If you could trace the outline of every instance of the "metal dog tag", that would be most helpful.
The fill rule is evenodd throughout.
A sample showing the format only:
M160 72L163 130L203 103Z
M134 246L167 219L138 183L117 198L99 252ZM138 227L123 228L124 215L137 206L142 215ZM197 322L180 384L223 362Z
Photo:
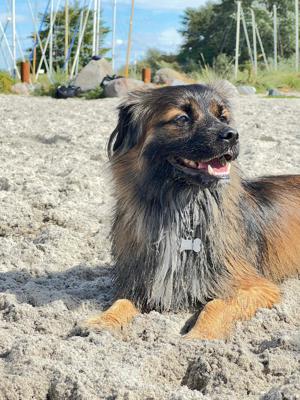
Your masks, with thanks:
M181 243L180 252L187 250L191 250L197 253L199 253L201 249L201 239L197 238L195 239L181 239Z

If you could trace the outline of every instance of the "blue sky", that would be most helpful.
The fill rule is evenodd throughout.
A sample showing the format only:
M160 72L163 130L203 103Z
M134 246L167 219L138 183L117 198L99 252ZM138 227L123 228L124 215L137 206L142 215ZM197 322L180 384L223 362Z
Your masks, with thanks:
M181 37L178 31L181 25L181 17L186 7L196 7L205 4L206 0L135 0L135 13L133 27L133 38L131 60L140 59L149 47L154 47L167 52L171 52L177 49L180 45L181 41ZM125 59L130 12L131 0L117 0L117 36L116 61L118 66L124 65ZM16 0L17 28L20 44L24 51L31 44L28 37L33 30L33 25L27 0ZM112 0L101 0L102 12L102 17L106 25L111 27L112 15ZM0 20L5 26L9 13L7 5L11 0L5 0L0 2ZM48 0L31 0L33 7L36 12L43 12ZM0 55L0 68L4 68L7 64L6 60L8 56L2 52ZM111 35L107 36L105 45L111 48ZM7 31L8 40L11 41L11 31L9 25ZM64 5L64 0L61 0L61 4ZM18 48L18 57L21 51ZM87 0L80 0L84 3ZM54 0L56 5L58 0ZM1 47L5 47L4 42Z

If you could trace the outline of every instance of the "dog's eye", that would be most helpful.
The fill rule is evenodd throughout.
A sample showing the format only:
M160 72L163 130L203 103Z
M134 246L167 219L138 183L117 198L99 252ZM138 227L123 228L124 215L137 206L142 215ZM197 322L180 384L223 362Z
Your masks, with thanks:
M190 118L185 114L177 116L174 120L174 122L179 123L185 123L190 121Z

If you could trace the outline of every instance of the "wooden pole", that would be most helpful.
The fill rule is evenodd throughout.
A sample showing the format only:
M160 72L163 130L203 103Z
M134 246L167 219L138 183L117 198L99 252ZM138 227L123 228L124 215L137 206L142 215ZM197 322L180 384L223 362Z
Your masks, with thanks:
M68 57L69 39L69 0L65 0L65 71L67 75L68 73Z
M128 78L129 72L130 54L131 50L132 32L133 21L134 13L134 0L132 0L131 5L131 9L130 24L129 28L128 41L126 58L125 77Z
M276 5L273 5L273 23L274 41L274 70L277 70L278 67L277 62L277 9Z
M295 64L296 70L297 73L299 69L299 0L295 0L295 40L295 55L296 61L295 59L296 66Z
M256 76L257 74L257 50L256 33L256 26L255 15L253 9L251 9L252 20L252 24L253 42L253 52L254 66L254 70Z
M115 71L115 53L116 35L116 5L117 1L115 0L113 0L113 14L112 31L112 69L114 73Z

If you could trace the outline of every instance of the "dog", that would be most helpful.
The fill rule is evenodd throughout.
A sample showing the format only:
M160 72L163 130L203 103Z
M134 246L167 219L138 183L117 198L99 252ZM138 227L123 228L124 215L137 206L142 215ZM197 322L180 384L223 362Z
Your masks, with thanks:
M87 325L95 329L124 327L141 311L157 310L162 311L190 310L205 305L191 330L184 336L188 339L223 339L228 337L236 321L250 319L259 308L270 308L280 301L280 288L276 285L286 277L300 273L300 175L272 176L250 180L244 179L237 163L239 152L239 135L234 123L230 102L222 85L184 85L132 92L120 106L118 123L109 140L108 149L114 185L115 204L111 235L114 262L114 287L117 301L105 312L88 320Z

